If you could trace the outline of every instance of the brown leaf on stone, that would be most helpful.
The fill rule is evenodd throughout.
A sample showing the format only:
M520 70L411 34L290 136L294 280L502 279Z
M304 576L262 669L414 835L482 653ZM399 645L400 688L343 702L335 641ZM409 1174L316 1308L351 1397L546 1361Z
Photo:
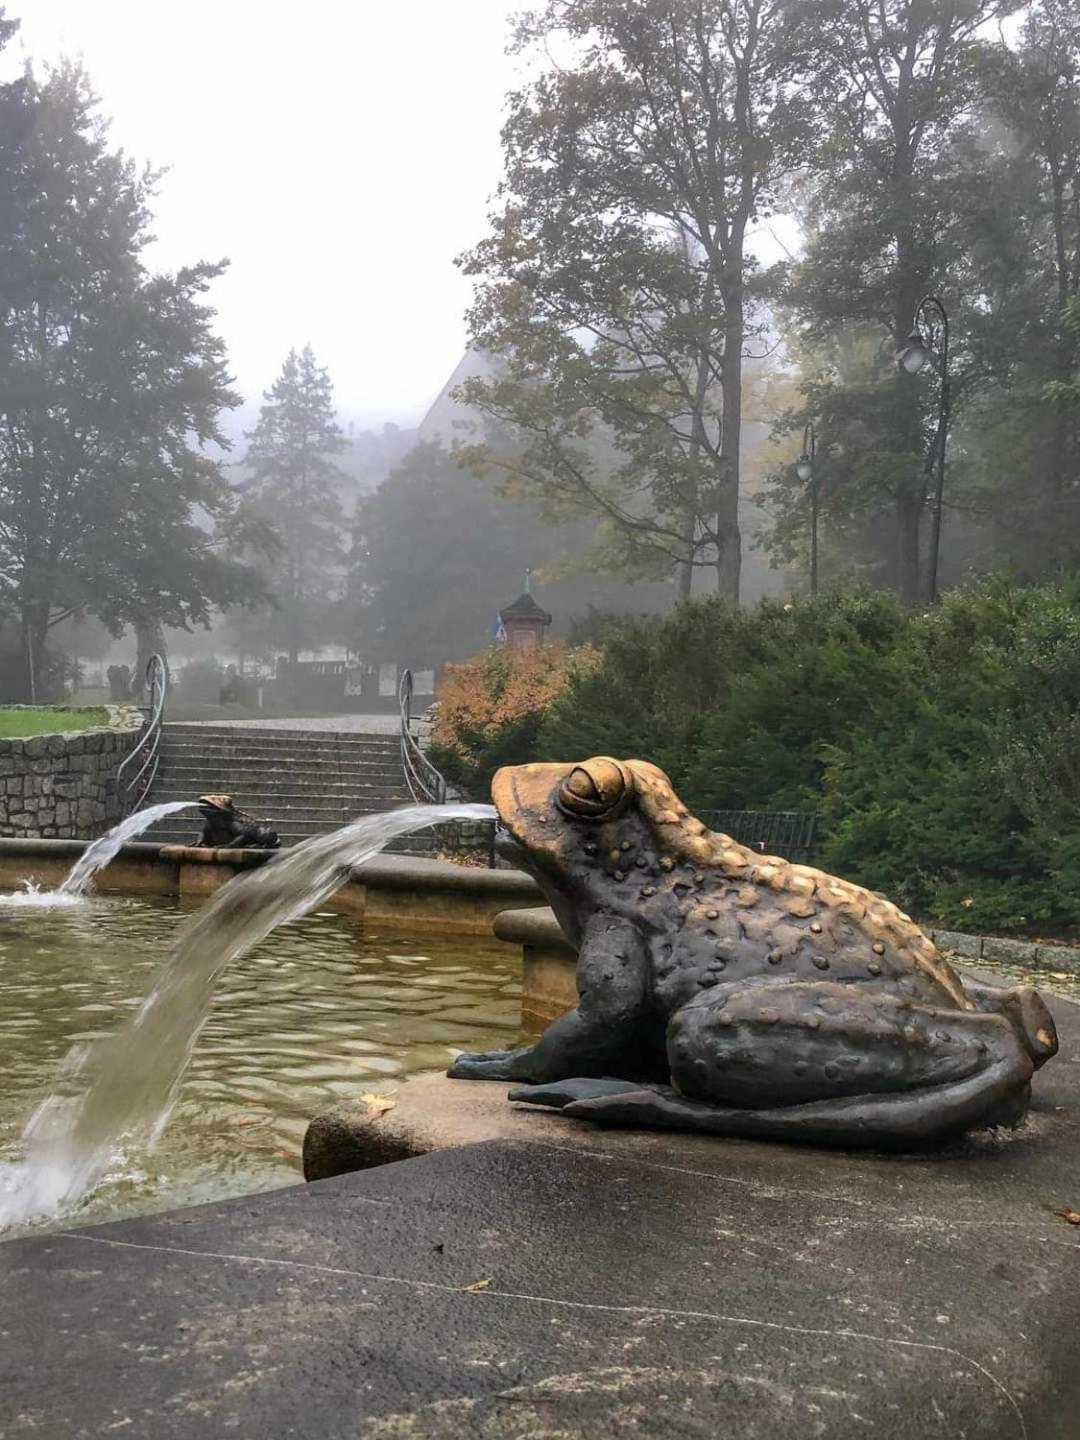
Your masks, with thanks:
M369 1118L379 1118L382 1114L396 1106L396 1100L389 1096L366 1092L360 1095L360 1101L368 1107Z
M476 1293L484 1291L490 1286L492 1282L490 1277L479 1280L471 1284L462 1287L465 1292L472 1293Z
M1068 1208L1060 1210L1053 1212L1069 1224L1080 1226L1080 1212Z

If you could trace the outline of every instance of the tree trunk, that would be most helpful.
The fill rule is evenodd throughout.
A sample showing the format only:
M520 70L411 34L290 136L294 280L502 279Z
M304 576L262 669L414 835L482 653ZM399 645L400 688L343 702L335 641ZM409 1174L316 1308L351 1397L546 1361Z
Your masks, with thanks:
M917 489L906 487L898 492L896 499L897 539L897 584L903 603L911 608L920 602L920 537L924 498L921 487Z
M131 698L137 702L141 701L147 688L147 668L154 654L161 654L163 661L166 657L166 646L162 627L156 622L148 622L136 625L136 635L137 651L134 671L131 684Z
M45 659L48 630L48 606L40 602L27 602L21 606L19 648L17 656L13 690L17 703L38 704L44 703L50 698L45 692Z
M685 532L686 559L676 564L676 578L677 602L685 601L691 598L694 566L693 561L696 525L696 517L691 513L687 520Z
M739 497L742 385L742 357L744 334L741 244L732 246L739 257L735 280L724 287L725 324L724 329L724 352L721 371L722 427L719 461L720 489L717 517L717 588L719 595L735 604L739 603L741 572L741 533L739 523Z

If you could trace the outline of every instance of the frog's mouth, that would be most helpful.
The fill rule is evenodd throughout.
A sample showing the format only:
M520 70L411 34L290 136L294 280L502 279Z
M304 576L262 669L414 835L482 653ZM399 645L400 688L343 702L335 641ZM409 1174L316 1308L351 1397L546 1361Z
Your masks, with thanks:
M516 868L528 869L528 852L515 838L509 829L501 820L496 820L495 825L495 849L498 855Z

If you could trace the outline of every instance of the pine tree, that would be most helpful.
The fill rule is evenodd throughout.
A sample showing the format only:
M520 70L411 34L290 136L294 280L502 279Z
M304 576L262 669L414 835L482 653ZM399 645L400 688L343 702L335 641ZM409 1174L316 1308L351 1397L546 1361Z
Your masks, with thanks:
M345 449L343 434L335 419L331 381L308 344L300 354L291 349L278 378L266 395L256 428L246 436L250 442L245 463L251 476L244 487L259 513L278 533L282 550L271 582L277 609L268 626L269 637L286 646L292 675L301 650L325 638L327 618L339 585L344 552L345 521L338 495L345 473L329 458Z

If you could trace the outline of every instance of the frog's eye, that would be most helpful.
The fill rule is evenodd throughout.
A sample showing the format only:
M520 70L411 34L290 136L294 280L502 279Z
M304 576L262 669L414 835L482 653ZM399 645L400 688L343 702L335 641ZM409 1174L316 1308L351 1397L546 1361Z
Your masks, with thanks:
M622 806L629 794L630 778L626 771L615 761L606 757L598 757L575 767L561 784L558 794L558 800L561 807L573 815L584 818L606 818Z

